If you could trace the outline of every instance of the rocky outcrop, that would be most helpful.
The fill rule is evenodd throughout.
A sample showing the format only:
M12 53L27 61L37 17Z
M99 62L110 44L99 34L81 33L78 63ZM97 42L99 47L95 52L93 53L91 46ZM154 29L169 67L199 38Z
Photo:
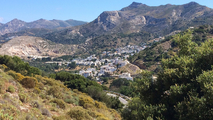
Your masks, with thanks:
M49 56L56 57L54 56L70 55L74 53L76 51L77 47L78 46L72 45L68 45L56 44L50 41L42 39L43 38L28 36L19 36L21 37L16 37L5 43L1 46L0 50L0 54L3 55L9 55L13 56L15 55L23 58L30 57L34 57Z

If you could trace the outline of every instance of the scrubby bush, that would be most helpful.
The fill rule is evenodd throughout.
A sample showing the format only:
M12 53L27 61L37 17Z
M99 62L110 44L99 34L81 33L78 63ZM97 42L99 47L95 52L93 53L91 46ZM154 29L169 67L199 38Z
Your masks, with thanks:
M73 108L66 114L69 115L72 119L79 120L92 120L92 118L88 113L88 111L79 106Z
M70 119L70 117L65 115L63 116L55 116L51 117L54 119L52 120L66 120Z
M50 95L54 95L52 96L60 99L62 99L63 98L62 93L63 91L61 90L63 89L58 86L53 86L48 90L47 94Z
M33 91L34 93L38 94L42 91L37 87L35 87Z
M106 109L107 109L106 105L105 104L101 102L95 101L95 105L97 108Z
M49 102L56 103L57 104L59 108L64 109L66 108L66 103L61 99L54 99Z
M19 99L22 103L26 103L27 101L27 96L25 94L19 93L18 95L19 97Z
M15 92L15 88L11 85L10 85L7 90L9 92L14 93Z
M44 108L42 108L41 111L42 115L44 115L50 117L51 117L51 114L48 109Z
M1 68L4 72L5 69L9 69L8 68L5 64L1 64L3 65L0 65L0 70Z
M46 97L46 95L44 94L40 94L39 97L42 97L40 98L45 99Z
M76 97L70 97L72 98L67 98L64 100L66 103L78 105L79 99Z
M3 96L4 99L10 98L10 95L7 93L6 92Z
M38 83L37 79L33 77L27 77L29 76L26 77L19 82L26 88L34 88Z
M7 72L7 74L12 76L12 77L18 81L21 81L24 77L22 74L18 73L17 73L14 71L11 70Z
M38 85L37 85L40 90L44 90L44 86L45 87L43 83L39 82Z
M31 104L32 107L40 109L41 107L42 109L42 105L37 101L32 101Z
M3 92L4 86L3 82L0 82L0 91L1 95L4 91Z
M82 106L86 106L84 105L89 104L94 105L94 101L91 97L87 96L80 96L79 99L79 105Z
M97 120L110 120L103 115L104 114L98 113L96 112L96 116Z

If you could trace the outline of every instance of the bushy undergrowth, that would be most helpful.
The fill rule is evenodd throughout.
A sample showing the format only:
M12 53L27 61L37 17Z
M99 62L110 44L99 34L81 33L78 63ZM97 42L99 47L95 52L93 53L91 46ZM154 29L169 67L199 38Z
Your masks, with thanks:
M63 82L59 81L50 78L39 76L41 75L26 76L11 70L6 66L0 65L0 91L1 89L0 96L0 109L4 111L0 111L0 119L29 120L35 119L40 120L45 119L64 120L77 119L75 120L82 119L95 119L99 120L107 118L112 119L119 120L121 119L120 115L116 112L112 112L111 113L112 109L107 108L105 104L94 100L86 94L81 92L77 90L71 90L64 86Z

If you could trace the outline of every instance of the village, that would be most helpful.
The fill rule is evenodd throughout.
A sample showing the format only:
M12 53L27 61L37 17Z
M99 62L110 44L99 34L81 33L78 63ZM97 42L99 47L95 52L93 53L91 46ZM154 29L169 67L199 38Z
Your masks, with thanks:
M98 82L102 83L102 81L100 78L101 76L105 76L107 75L112 77L123 78L127 79L128 80L132 80L133 82L133 78L130 73L126 72L119 74L114 74L114 73L117 69L129 64L129 61L127 59L128 57L133 55L143 50L147 47L149 47L145 44L144 43L141 47L136 45L128 45L124 47L120 47L115 50L114 52L110 51L103 51L101 55L103 57L99 58L95 55L95 54L83 59L84 58L77 58L70 61L48 61L45 63L57 63L59 66L64 65L68 65L74 62L76 65L81 66L89 66L85 69L81 69L77 74L81 75L87 78L87 77L91 77L95 79Z

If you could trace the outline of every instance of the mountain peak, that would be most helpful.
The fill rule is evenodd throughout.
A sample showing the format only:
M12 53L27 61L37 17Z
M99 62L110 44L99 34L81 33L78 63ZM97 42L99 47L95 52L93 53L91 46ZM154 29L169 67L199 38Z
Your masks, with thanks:
M20 23L18 24L22 23L26 23L25 22L16 18L7 23L5 24L16 23Z
M36 21L49 21L47 20L42 18L38 20Z
M199 5L197 2L190 2L186 4L184 4L188 6Z
M195 5L193 4L197 4L199 3L193 1L187 4Z
M17 21L22 21L16 18L10 21L12 22Z
M120 10L123 11L128 10L136 8L143 6L148 6L146 5L141 3L135 2L131 2L133 3L128 6Z
M142 3L135 2L131 2L133 3L128 6L130 7L134 7L135 8L139 6L140 5L142 5Z

